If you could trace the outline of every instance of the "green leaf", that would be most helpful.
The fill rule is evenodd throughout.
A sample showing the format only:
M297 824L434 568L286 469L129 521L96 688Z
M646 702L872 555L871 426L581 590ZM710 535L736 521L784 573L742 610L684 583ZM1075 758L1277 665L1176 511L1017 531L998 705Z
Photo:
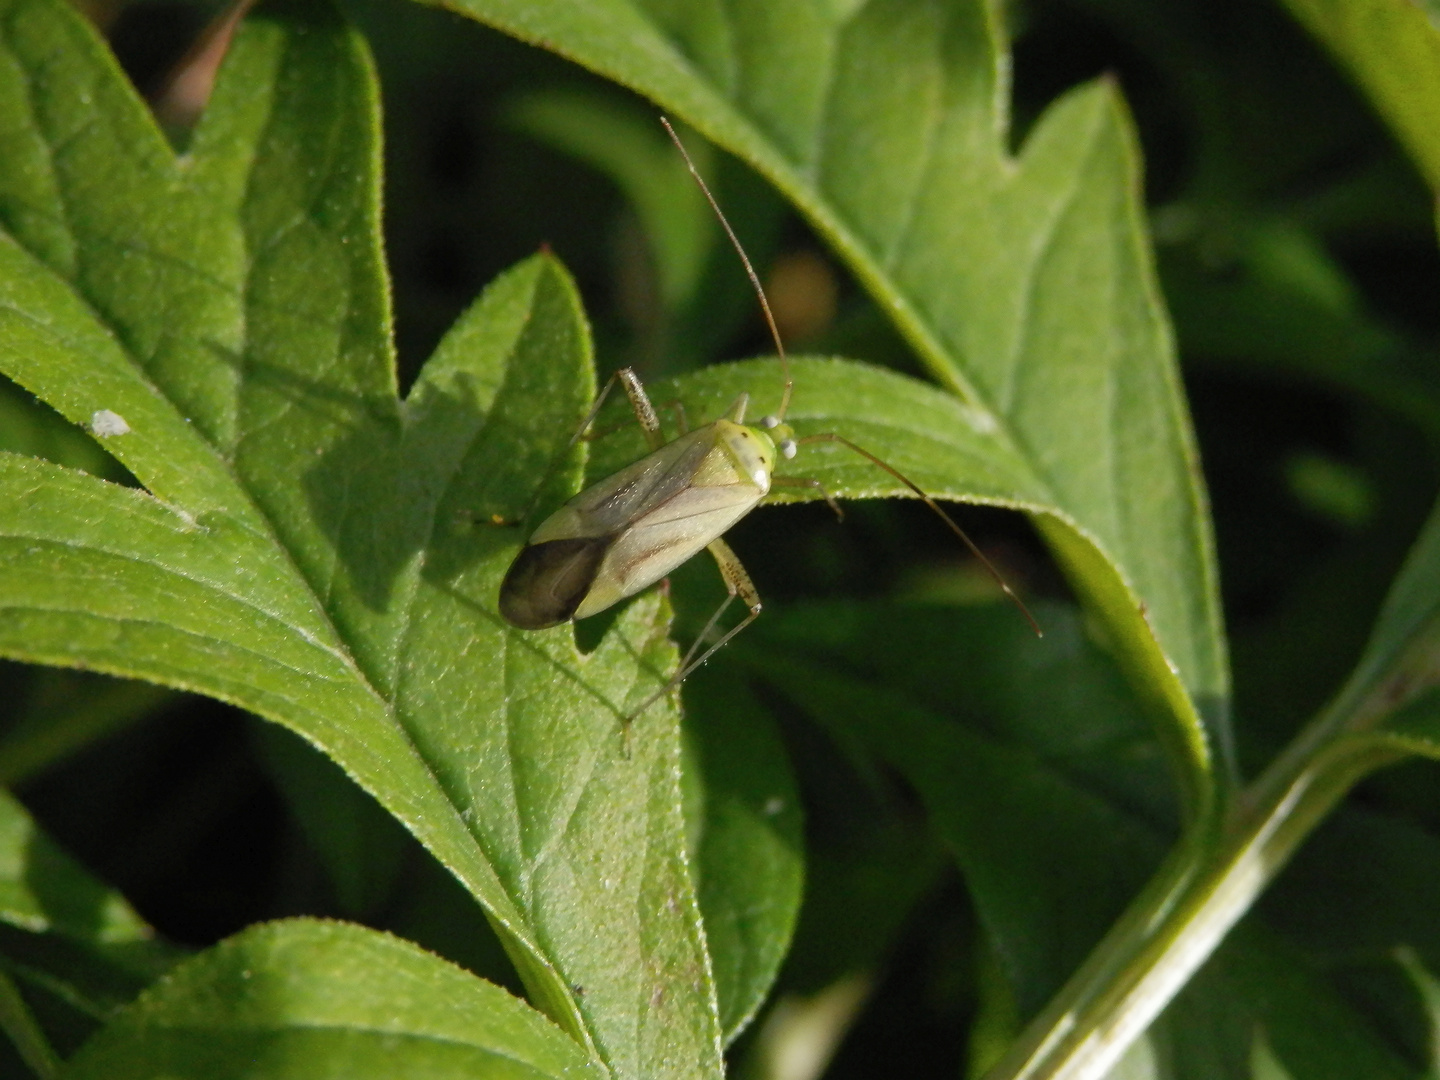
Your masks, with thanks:
M52 932L95 944L118 944L148 941L153 933L120 895L93 878L37 827L22 805L6 792L0 790L0 921L31 932Z
M1034 1014L1101 936L1160 860L1162 835L1133 808L1138 799L1121 799L1103 763L1123 768L1134 740L1140 717L1123 697L1109 699L1118 708L1107 712L1104 683L1116 680L1111 662L1085 639L1074 614L1054 604L1036 612L1055 632L1042 641L1008 641L1009 609L863 609L853 606L787 613L764 628L765 648L747 643L736 650L757 671L776 676L776 684L819 723L862 745L905 777L925 805L932 827L954 853L1023 1015ZM1009 686L1008 694L966 689L954 676L932 686L927 664L912 659L928 651L941 664L948 648L1003 655L990 677ZM1043 716L1049 739L1038 728Z
M188 1077L416 1077L575 1078L603 1076L577 1044L525 1003L406 942L350 924L297 920L255 926L184 963L144 994L66 1064L65 1078Z
M1434 190L1440 190L1440 140L1436 133L1440 123L1440 30L1437 26L1437 13L1430 5L1402 0L1286 0L1293 14L1317 36L1352 74L1395 133Z
M695 793L693 818L701 825L698 841L692 844L708 946L712 956L722 1026L727 1044L749 1024L765 999L789 947L801 899L804 865L802 846L800 797L775 725L745 685L720 667L697 671L686 687L687 779L694 777L704 789Z
M522 537L491 519L519 520L548 471L550 496L574 487L581 462L552 470L594 393L588 336L573 284L553 259L537 256L497 281L454 328L403 403L396 396L385 272L380 257L376 90L364 45L325 8L296 2L256 13L237 36L186 156L177 160L87 24L54 0L7 0L0 18L0 112L10 125L0 182L0 370L100 439L145 488L135 491L13 453L0 459L0 654L107 671L207 693L286 725L327 754L411 830L484 906L535 1002L609 1069L626 1077L718 1075L720 1030L693 886L685 864L677 716L661 706L624 725L674 661L657 601L632 604L593 653L578 653L568 627L537 636L508 629L495 613L496 586Z
M658 125L640 123L633 109L589 94L560 90L530 92L511 103L506 118L519 129L598 168L614 180L634 208L653 250L664 307L677 308L693 301L718 231L718 224L684 164Z
M52 1044L64 1053L179 958L179 951L155 938L152 931L119 894L94 878L45 835L18 801L0 790L0 925L0 1024L35 1070L42 1075ZM31 1015L30 1002L46 1006L39 1020Z
M1225 753L1228 685L1208 521L1169 340L1147 255L1137 194L1138 162L1128 122L1113 85L1100 82L1068 94L1040 119L1017 157L1009 151L1003 62L990 7L979 3L882 3L821 9L804 3L769 3L740 11L695 5L460 0L446 5L561 53L646 95L755 166L787 195L841 254L962 408L991 458L1019 468L1014 487L997 494L959 473L944 488L1029 509L1079 589L1103 616L1133 678L1165 716L1165 732L1192 807L1209 802L1215 758ZM821 390L798 374L796 403ZM871 485L899 495L898 485Z

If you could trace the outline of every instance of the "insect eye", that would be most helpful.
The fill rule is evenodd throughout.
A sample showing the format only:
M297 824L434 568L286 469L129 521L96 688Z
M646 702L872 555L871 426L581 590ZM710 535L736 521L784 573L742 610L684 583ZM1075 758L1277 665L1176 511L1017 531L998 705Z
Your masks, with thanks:
M759 421L761 427L767 429L772 429L779 426L780 421L775 415L767 415Z
M797 452L797 445L795 441L787 438L782 440L779 444L778 448L783 457L787 459L793 459Z

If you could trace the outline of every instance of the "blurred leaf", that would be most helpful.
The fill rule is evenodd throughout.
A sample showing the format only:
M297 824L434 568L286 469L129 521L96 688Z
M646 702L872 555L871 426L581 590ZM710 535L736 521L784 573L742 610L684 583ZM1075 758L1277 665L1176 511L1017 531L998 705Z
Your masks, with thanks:
M1274 217L1256 220L1232 214L1219 221L1204 222L1194 244L1169 243L1161 249L1161 266L1169 302L1183 346L1197 364L1217 364L1247 372L1270 371L1359 393L1411 420L1431 434L1440 433L1440 395L1432 376L1433 352L1377 319L1359 300L1340 265L1309 231L1294 222ZM1172 228L1161 219L1156 230Z
M872 989L870 977L852 974L809 996L790 993L780 996L768 1012L746 1059L743 1080L816 1080L825 1074L836 1050L844 1038Z
M1286 463L1286 479L1297 500L1314 512L1344 527L1357 528L1364 526L1373 514L1375 497L1373 489L1359 469L1321 454L1296 452Z
M945 713L940 710L962 680L952 678L929 686L922 661L897 674L895 661L926 649L935 657L972 644L979 652L1007 609L888 611L882 605L847 622L824 608L776 619L765 627L763 652L751 642L734 646L747 663L768 676L821 724L859 741L913 784L939 836L954 852L1023 1015L1033 1015L1084 957L1154 869L1163 850L1162 834L1111 796L1086 790L1085 778L1103 771L1083 758L1096 753L1123 763L1129 740L1115 737L1125 721L1105 710L1106 697L1086 694L1114 676L1113 664L1092 647L1076 647L1074 616L1056 605L1041 608L1044 620L1060 629L1057 635L1005 653L1010 662L992 674L991 692L961 693ZM1027 744L1042 717L1059 745L1043 755ZM834 639L876 645L868 658L854 648L835 650ZM908 618L928 632L929 642L898 629ZM1010 691L997 697L992 690L1003 681ZM1066 766L1070 753L1080 759L1078 768Z
M327 872L342 914L358 920L376 912L391 896L406 853L406 835L399 825L370 795L356 786L325 756L284 729L271 725L256 726L255 734L264 759L280 791Z
M917 903L935 887L945 865L945 855L934 838L917 826L881 818L855 836L817 848L807 865L806 893L793 948L786 961L785 978L787 989L809 996L854 974L867 974L880 968L890 953Z
M1437 14L1424 4L1403 0L1286 0L1293 14L1335 54L1367 93L1378 112L1385 118L1435 191L1440 188L1440 72L1440 31L1437 27Z
M15 985L8 976L0 973L0 1029L8 1036L26 1065L39 1077L46 1080L54 1076L60 1063Z
M69 937L98 944L116 944L150 940L151 930L119 895L94 879L39 830L23 807L10 795L0 790L0 921L31 932L58 932Z
M1252 920L1236 929L1163 1015L1152 1037L1163 1049L1160 1056L1172 1066L1164 1075L1174 1080L1247 1080L1277 1073L1253 1068L1257 1060L1276 1066L1297 1080L1346 1080L1361 1076L1378 1080L1413 1076L1413 1072L1360 1016L1337 995L1310 963Z
M118 893L93 878L39 829L22 805L0 790L0 922L10 929L0 930L0 976L5 977L4 1029L19 1041L39 1039L44 1046L68 1043L87 1033L178 959L179 951L155 939L151 930ZM21 988L34 1000L49 1004L50 1023L36 1024ZM38 1045L20 1049L33 1064Z
M1436 505L1415 543L1382 608L1364 654L1344 690L1330 708L1321 729L1336 737L1358 732L1358 742L1391 745L1430 756L1440 756L1440 504Z
M507 111L509 121L523 131L596 167L619 186L636 212L654 253L665 308L676 309L693 301L719 226L678 154L654 118L637 116L638 110L588 94L562 90L542 90L516 98Z
M765 999L789 947L800 903L804 871L799 794L774 724L748 690L715 667L697 672L687 684L687 775L703 784L699 813L701 828L698 844L692 847L700 903L715 976L722 1028L727 1044L747 1026Z
M1412 983L1423 1004L1429 1037L1428 1044L1429 1064L1432 1074L1440 1063L1440 1047L1435 1046L1435 1034L1440 1031L1440 982L1426 964L1412 950L1402 949L1397 951L1397 960Z
M0 784L15 785L94 742L170 705L178 698L172 691L142 682L114 679L89 673L48 669L26 669L29 677L23 687L23 701L14 703L10 722L0 736Z
M12 122L0 186L0 368L78 425L107 409L129 428L105 443L147 490L127 490L32 459L0 454L0 652L23 659L94 668L208 693L283 723L325 751L421 839L484 905L535 1000L598 1058L623 1076L718 1073L719 1030L684 844L676 777L680 742L674 712L656 707L627 730L621 722L674 660L655 601L631 605L595 652L581 656L567 628L537 636L508 630L494 613L495 588L521 537L490 518L517 519L583 414L593 389L586 330L572 284L553 259L535 258L495 284L448 336L405 403L397 401L379 237L375 89L363 45L323 7L287 4L253 16L236 39L185 159L176 159L90 30L61 3L11 0L0 45L0 105ZM574 485L579 461L552 477L552 495Z
M941 490L1030 509L1077 586L1107 622L1132 676L1169 718L1164 730L1192 808L1208 804L1216 753L1226 754L1228 688L1209 532L1165 323L1156 299L1136 200L1137 164L1129 126L1113 86L1100 82L1067 95L1040 119L1017 158L1006 145L1004 66L989 8L979 4L878 4L824 10L800 3L766 4L746 16L707 7L509 0L462 0L452 6L529 41L552 48L652 98L755 166L799 206L893 317L935 375L957 396L958 423L1006 463L1007 490L985 490L954 476ZM803 417L825 389L797 368L796 416ZM897 486L872 480L872 487L898 495Z
M1395 957L1410 958L1402 963L1433 964L1440 955L1440 929L1432 916L1440 897L1440 839L1404 819L1351 805L1341 808L1300 851L1259 905L1268 924L1305 950L1307 960L1320 966L1353 1004L1410 1057L1423 1060L1433 1056L1434 1025L1427 1012L1424 986L1404 977Z
M993 737L1037 755L1068 778L1163 832L1178 827L1175 801L1154 736L1114 661L1093 635L1094 626L1070 605L1036 602L1035 609L1047 632L1038 642L1009 604L991 602L962 607L923 603L813 604L781 613L758 628L756 636L783 650L898 689L929 710L953 716Z
M615 302L629 324L634 340L613 360L635 366L644 375L680 373L721 356L739 329L752 322L758 309L753 288L720 229L719 221L664 132L653 109L634 95L590 86L578 91L567 87L522 91L503 106L502 114L516 129L604 174L623 194L631 213L612 225L607 233ZM681 123L682 136L751 260L760 268L770 263L788 222L785 203L773 188L737 160L721 153ZM781 318L776 295L769 298Z
M256 926L187 961L145 994L67 1063L63 1077L113 1080L154 1076L255 1077L420 1077L575 1078L604 1076L576 1043L523 1002L409 944L354 925L296 920Z
M1440 929L1432 915L1440 901L1440 839L1404 820L1350 805L1337 812L1300 852L1260 905L1269 923L1305 947L1308 954L1327 964L1376 962L1388 958L1397 947L1406 946L1432 964L1440 962Z

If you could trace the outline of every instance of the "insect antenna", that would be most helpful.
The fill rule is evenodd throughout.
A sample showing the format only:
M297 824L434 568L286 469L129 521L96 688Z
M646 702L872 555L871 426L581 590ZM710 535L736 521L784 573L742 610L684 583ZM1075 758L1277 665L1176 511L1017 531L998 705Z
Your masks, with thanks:
M898 470L867 450L841 435L834 433L819 433L796 439L799 444L822 441L839 443L863 457L907 486L932 510L937 514L980 562L991 577L1018 609L1027 621L1037 637L1043 637L1043 631L1031 612L989 559L968 535L931 496Z
M767 298L757 274L743 247L725 215L668 119L662 116L660 120L682 157L689 171L712 208L739 257L746 273L758 297L763 314L773 339L784 376L784 385L780 406L775 415L776 422L783 421L789 407L793 384L784 345Z
M761 424L770 427L778 426L787 413L793 389L793 381L780 333L758 275L733 229L668 119L662 116L661 122L681 155L689 171L716 215L735 249L758 298L765 319L773 338L785 378L780 408L774 417L767 417ZM936 513L979 561L1008 598L1013 602L1038 637L1043 637L1043 631L1030 611L993 564L965 532L930 495L888 463L843 436L833 433L820 433L793 440L785 456L791 456L795 446L802 443L825 441L842 444L879 467L908 487ZM737 632L738 626L722 639L721 645ZM834 508L834 502L827 494L827 499Z

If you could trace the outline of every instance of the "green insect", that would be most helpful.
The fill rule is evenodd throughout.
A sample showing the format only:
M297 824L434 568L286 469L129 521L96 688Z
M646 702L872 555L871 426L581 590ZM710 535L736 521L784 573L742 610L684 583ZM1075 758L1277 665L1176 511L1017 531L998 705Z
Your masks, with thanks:
M657 582L705 548L714 556L728 593L668 683L637 710L635 716L678 684L761 614L761 598L739 560L721 536L765 499L774 485L814 488L839 515L840 507L816 479L775 475L777 460L794 458L800 445L823 441L845 445L906 485L937 513L986 568L1038 633L1042 633L1028 610L973 542L930 496L884 461L839 434L823 433L797 438L785 419L793 389L783 344L759 279L729 224L668 121L661 120L736 249L755 290L786 376L779 409L752 426L745 423L749 394L741 394L723 417L667 442L654 409L638 377L628 368L620 370L605 386L575 439L590 426L617 380L621 384L650 447L650 454L575 496L538 525L510 567L500 588L499 604L502 617L520 629L537 630L593 615ZM703 648L731 602L739 596L749 612L708 647Z

